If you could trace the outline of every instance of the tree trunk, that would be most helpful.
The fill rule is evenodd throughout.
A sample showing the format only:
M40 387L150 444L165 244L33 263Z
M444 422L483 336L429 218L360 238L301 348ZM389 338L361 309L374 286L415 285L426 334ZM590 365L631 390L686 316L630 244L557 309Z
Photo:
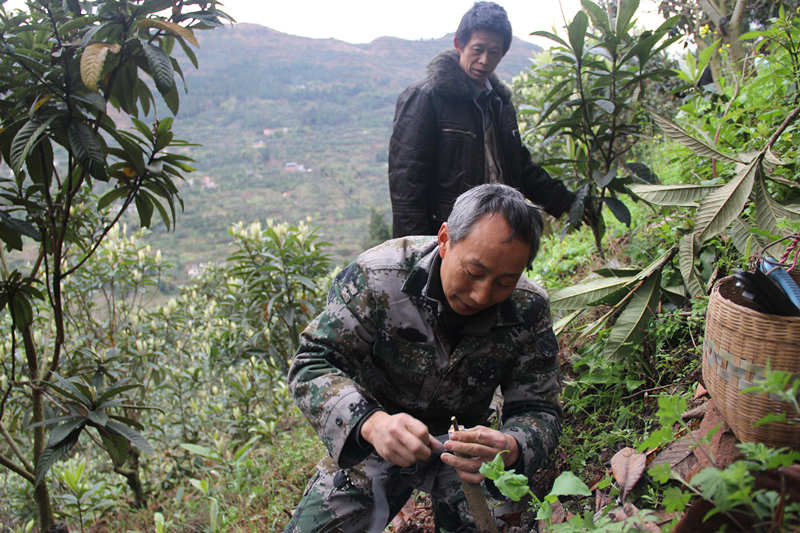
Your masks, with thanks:
M40 531L46 531L52 527L54 522L49 493L46 481L42 480L39 485L35 487L34 496L39 512ZM34 448L33 452L34 465L38 464L39 459L46 446L44 430L44 426L37 426L34 430ZM32 394L33 414L32 423L44 421L43 398L42 391L34 390Z
M139 474L139 462L140 452L136 449L132 447L128 459L131 468L126 470L123 466L119 467L115 466L114 471L125 477L128 485L134 496L134 507L140 509L145 508L147 504L147 500Z
M718 33L721 37L723 45L728 44L731 62L737 70L741 69L744 58L744 49L739 39L741 26L744 15L745 0L736 0L733 8L729 10L727 4L724 0L717 3L712 0L700 0L699 4L704 13L711 19ZM710 65L717 89L721 88L719 80L722 75L721 63L719 53L715 52L711 58Z
M740 30L744 14L745 0L737 0L736 4L730 15L728 25L728 31L726 36L726 40L730 46L730 53L735 65L742 69L742 63L745 57L744 49L739 38L741 33Z
M32 418L31 423L41 423L44 419L44 395L41 389L39 365L34 341L29 325L22 327L22 332L29 373L29 378L33 386L31 393L32 409ZM39 519L40 531L46 531L52 527L54 523L53 515L49 493L46 482L42 480L34 490L34 497L39 513ZM33 463L35 468L46 446L45 435L45 428L42 424L33 428Z
M709 60L708 68L710 69L714 85L717 91L721 91L722 86L720 81L723 74L722 73L721 63L719 53L718 51L712 54ZM708 44L701 39L697 39L698 53L699 53L708 48Z

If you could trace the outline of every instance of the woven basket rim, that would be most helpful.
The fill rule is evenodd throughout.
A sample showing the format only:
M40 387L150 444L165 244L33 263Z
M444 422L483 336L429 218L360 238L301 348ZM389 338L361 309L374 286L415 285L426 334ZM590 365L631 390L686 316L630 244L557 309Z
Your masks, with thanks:
M730 275L722 278L716 282L712 290L711 296L724 300L725 304L733 307L738 312L757 320L776 320L788 323L796 323L800 328L800 316L792 316L778 315L760 312L743 305L737 303L721 294L720 292L721 286L736 282L734 276Z
M736 280L732 275L720 280L715 284L708 302L702 360L703 381L720 412L739 440L761 442L774 447L788 446L800 450L800 427L789 423L773 422L756 426L756 422L769 413L785 412L789 405L770 396L742 393L743 389L755 383L758 378L762 378L767 367L800 375L800 318L763 313L736 302L745 301L734 285Z

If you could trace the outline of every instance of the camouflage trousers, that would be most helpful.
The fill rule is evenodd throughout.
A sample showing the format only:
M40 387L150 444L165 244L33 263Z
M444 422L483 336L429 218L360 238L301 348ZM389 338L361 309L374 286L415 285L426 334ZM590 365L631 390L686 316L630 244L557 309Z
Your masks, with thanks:
M352 468L340 469L329 456L324 459L316 466L316 472L305 489L304 495L284 533L381 533L406 502L415 488L430 493L433 504L436 533L476 532L476 528L461 487L461 481L454 469L444 464L436 457L429 461L402 468L388 463L373 452L367 459ZM484 491L496 517L522 510L525 504L493 499L484 487ZM498 518L498 527L502 532L503 520Z

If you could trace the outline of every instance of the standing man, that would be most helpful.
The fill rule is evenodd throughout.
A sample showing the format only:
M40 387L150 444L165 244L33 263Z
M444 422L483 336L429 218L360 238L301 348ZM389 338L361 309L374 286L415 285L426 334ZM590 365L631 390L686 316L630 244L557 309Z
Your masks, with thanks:
M574 202L574 195L533 161L521 141L510 90L495 76L494 70L510 47L512 36L511 26L504 9L493 2L477 2L462 17L454 39L455 49L440 53L429 65L426 79L407 88L398 98L389 151L389 183L393 217L393 232L395 237L410 235L434 235L447 217L457 196L469 188L482 183L503 183L514 187L553 216L559 217Z
M460 482L481 483L480 465L502 451L507 466L530 478L558 443L562 415L559 402L558 353L546 292L521 274L537 254L542 226L541 214L516 189L500 184L484 184L462 194L436 236L393 239L363 253L337 276L329 293L326 308L302 333L300 346L289 372L289 385L297 403L330 452L320 464L285 532L381 532L416 488L431 493L437 531L477 531ZM489 428L490 403L498 385L505 399L499 429ZM447 435L451 415L469 429ZM501 498L489 480L483 485L490 495Z

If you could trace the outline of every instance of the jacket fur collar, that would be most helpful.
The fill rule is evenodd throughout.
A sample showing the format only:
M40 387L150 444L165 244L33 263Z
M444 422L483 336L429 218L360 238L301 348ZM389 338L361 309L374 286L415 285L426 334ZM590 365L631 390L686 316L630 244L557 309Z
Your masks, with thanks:
M461 99L472 99L474 81L464 72L459 63L459 53L455 48L440 53L430 62L427 68L428 74L428 82L438 91L446 95ZM497 77L493 72L488 79L493 89L505 104L510 103L511 97L511 91Z

